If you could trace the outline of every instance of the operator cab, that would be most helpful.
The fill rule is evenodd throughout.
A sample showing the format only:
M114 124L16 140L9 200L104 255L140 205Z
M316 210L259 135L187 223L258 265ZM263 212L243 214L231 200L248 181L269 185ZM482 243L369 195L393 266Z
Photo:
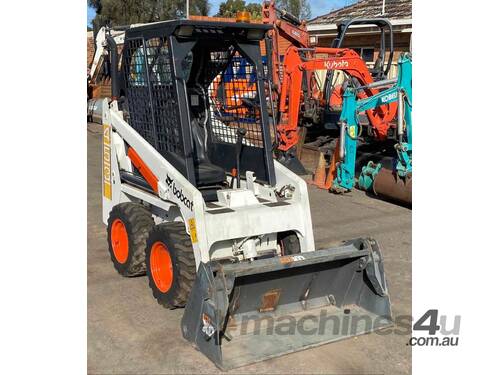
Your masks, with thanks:
M393 32L392 25L388 19L382 18L373 18L371 19L353 19L340 22L337 26L337 36L332 43L332 48L345 48L344 44L346 35L350 27L361 25L374 26L379 29L380 36L378 56L374 64L373 68L370 68L370 72L375 82L376 81L386 79L391 68L394 54ZM389 53L387 61L385 61L386 53L387 35L389 38Z
M206 22L183 20L176 20L142 26L127 30L123 54L122 75L131 124L156 150L202 192L206 200L216 200L216 191L231 186L231 177L238 180L248 171L252 171L259 182L271 185L275 185L275 177L265 90L265 78L259 44L271 26L258 24Z

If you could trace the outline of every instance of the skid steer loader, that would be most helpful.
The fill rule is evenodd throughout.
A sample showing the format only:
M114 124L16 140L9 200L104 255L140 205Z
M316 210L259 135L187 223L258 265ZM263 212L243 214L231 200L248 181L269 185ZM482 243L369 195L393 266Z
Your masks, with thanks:
M258 46L270 25L176 20L135 27L126 31L121 65L111 50L113 97L103 109L103 220L108 226L109 251L115 268L123 276L147 275L155 299L167 309L186 306L181 324L182 335L223 370L382 328L393 324L381 253L376 241L368 238L349 241L338 247L320 250L315 248L306 182L273 159L270 122L267 109L268 89ZM247 73L255 78L255 86L246 93L240 85L229 90L222 86L235 81L222 75L241 74L242 59ZM300 322L306 332L291 334L273 330L272 324L284 318ZM228 92L236 96L227 101ZM266 322L266 329L257 329Z

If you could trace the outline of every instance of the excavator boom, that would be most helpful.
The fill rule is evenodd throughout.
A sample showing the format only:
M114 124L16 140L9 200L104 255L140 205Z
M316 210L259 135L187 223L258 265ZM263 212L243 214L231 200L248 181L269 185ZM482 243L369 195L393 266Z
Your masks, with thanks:
M303 59L301 55L302 49L291 47L287 51L283 62L284 70L279 107L280 117L278 125L279 141L278 149L285 152L289 150L298 143L299 114L303 100L302 80L304 72L314 72L324 70L342 70L350 77L356 79L359 84L367 87L357 92L358 98L366 98L375 95L379 92L378 88L367 86L373 83L373 79L365 63L357 53L350 49L328 48L317 48L308 50L313 58ZM367 111L368 118L375 129L384 126L388 126L388 122L393 119L397 111L397 103L390 103ZM327 57L318 57L318 55L327 55Z

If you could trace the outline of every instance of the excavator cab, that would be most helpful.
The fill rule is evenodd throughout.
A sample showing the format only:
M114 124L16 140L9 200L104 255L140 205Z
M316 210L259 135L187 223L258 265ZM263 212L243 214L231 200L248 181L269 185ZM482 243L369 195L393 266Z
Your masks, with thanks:
M372 25L378 28L380 32L380 38L378 54L373 67L369 69L374 81L386 79L391 68L394 54L393 31L391 23L388 19L380 18L375 18L371 19L353 19L340 22L337 26L337 37L333 40L331 48L345 48L345 41L347 32L354 26L365 25ZM329 70L326 75L324 89L324 98L328 99L339 90L343 91L342 84L338 85L334 78L334 70ZM387 51L386 44L387 38L389 46ZM356 85L356 82L349 82L347 83ZM342 96L342 91L337 94ZM387 61L385 59L388 51Z
M375 81L386 79L390 70L394 54L393 33L392 25L388 19L380 18L376 18L372 19L355 19L343 21L336 26L338 31L337 36L332 43L332 48L343 48L346 34L350 27L360 25L372 25L378 27L380 34L380 38L378 56L374 64L374 67L370 69L371 74ZM387 33L388 34L389 44L389 48L387 52L386 50ZM386 52L390 53L389 54L385 62Z

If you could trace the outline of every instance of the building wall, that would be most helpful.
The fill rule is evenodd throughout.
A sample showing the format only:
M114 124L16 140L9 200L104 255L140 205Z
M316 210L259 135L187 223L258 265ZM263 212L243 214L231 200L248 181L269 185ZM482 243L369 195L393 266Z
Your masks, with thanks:
M92 33L88 31L87 36L87 67L91 67L90 66L92 63L93 58L95 49L94 50L94 45Z
M94 98L102 98L111 96L111 83L109 78L101 81L101 78L97 84L92 84L90 88L88 88L87 96ZM95 50L93 36L92 32L87 32L87 66L90 70L93 60Z
M376 50L380 48L380 40L379 35L350 35L348 34L344 40L343 47L349 48L362 47L374 47ZM394 33L394 45L395 55L399 56L403 52L409 52L410 48L410 41L411 33ZM319 36L318 41L318 46L325 47L330 47L333 41L334 37L332 36ZM377 52L375 55L375 60L377 57ZM387 44L386 49L389 47Z

